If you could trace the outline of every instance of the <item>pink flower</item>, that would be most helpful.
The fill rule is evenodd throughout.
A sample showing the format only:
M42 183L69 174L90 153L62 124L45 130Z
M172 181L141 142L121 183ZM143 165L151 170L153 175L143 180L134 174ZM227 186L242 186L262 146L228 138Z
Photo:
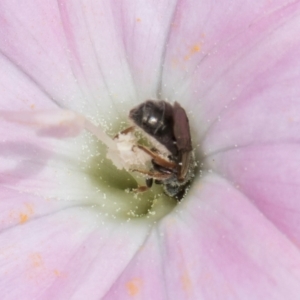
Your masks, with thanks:
M129 1L29 1L3 0L0 4L0 107L2 111L0 157L1 221L0 250L1 273L0 299L282 299L299 299L300 291L300 217L300 153L298 144L300 133L300 38L300 3L283 1L175 1L169 0ZM110 126L125 119L132 107L150 97L179 101L189 113L196 148L203 164L201 176L197 177L188 196L173 208L169 198L158 204L156 221L150 216L128 219L125 206L129 196L124 192L126 172L119 172L102 156L104 149L89 132L79 133L81 118L66 123L65 115L55 114L63 109L79 112L94 123L106 124L111 134L116 133ZM37 114L32 124L22 124L22 117Z

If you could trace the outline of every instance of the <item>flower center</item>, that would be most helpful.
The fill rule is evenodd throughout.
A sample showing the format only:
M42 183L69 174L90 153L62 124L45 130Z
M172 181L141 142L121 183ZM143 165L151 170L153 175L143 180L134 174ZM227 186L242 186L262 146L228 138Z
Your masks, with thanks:
M195 173L195 161L192 146L188 120L184 110L176 101L173 106L165 101L148 100L130 111L129 115L133 124L122 130L115 130L115 138L110 138L98 127L87 121L85 127L94 134L89 139L89 144L86 148L90 153L86 162L84 170L101 196L97 200L97 205L102 212L113 218L120 218L128 220L134 218L146 218L150 220L156 220L161 218L172 210L186 194ZM152 119L156 120L155 125Z
M161 185L154 185L145 191L137 191L139 184L144 184L145 178L140 175L136 175L123 169L117 169L111 160L106 157L107 148L101 142L94 137L90 136L86 150L90 153L87 157L87 159L83 166L84 171L88 176L91 181L97 195L94 207L100 210L99 212L114 219L120 219L128 220L136 218L145 218L152 222L160 219L171 211L175 207L178 202L176 199L170 197L164 193Z

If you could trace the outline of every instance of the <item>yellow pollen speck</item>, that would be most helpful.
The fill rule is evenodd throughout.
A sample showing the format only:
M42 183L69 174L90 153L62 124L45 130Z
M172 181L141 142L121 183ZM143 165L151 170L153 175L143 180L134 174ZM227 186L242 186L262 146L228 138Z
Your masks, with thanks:
M23 224L28 220L28 215L26 214L20 213L19 217L19 221L22 225Z
M130 296L134 296L138 294L140 292L141 286L142 283L140 279L136 278L134 279L130 280L132 281L127 282L126 286L128 293Z
M141 22L141 19L140 18L136 18L137 23L138 22Z
M22 224L23 224L28 221L29 218L34 214L34 210L32 205L28 203L25 204L25 209L18 214L19 223Z
M14 222L16 221L23 225L25 223L33 216L34 212L34 208L32 204L28 203L24 203L23 205L24 206L19 209L18 210L14 209L9 212L9 219Z
M201 51L200 50L200 46L201 45L197 44L192 47L192 51L193 53Z
M190 48L190 49L187 55L185 55L184 59L187 60L191 59L192 55L200 51L201 49L201 44L199 43L194 45Z

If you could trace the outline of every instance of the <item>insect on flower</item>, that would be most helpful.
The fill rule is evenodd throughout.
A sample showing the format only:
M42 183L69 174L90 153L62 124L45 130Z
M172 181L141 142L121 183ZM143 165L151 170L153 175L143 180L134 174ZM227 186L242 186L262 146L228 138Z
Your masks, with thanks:
M137 141L132 147L133 151L137 148L147 155L151 163L149 169L141 168L131 168L131 171L141 173L146 179L146 186L140 186L136 191L141 192L145 191L153 186L153 181L157 184L162 184L166 194L178 200L183 198L190 183L194 175L194 168L195 164L194 160L189 123L185 110L176 102L172 105L165 101L147 100L130 111L129 118L134 125L122 131L122 135L126 135L137 129L138 129L151 145L151 147L144 146Z

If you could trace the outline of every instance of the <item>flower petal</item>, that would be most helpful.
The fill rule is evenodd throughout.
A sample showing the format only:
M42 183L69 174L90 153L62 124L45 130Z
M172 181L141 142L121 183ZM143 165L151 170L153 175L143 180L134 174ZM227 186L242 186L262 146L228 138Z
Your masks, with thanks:
M39 3L30 0L25 5L13 0L11 1L2 1L0 5L0 37L3 42L0 46L0 56L8 64L16 66L21 74L30 82L38 86L41 92L59 106L63 108L72 109L82 113L107 119L118 112L123 116L136 103L152 97L158 97L161 69L166 38L169 32L169 25L177 1L153 1L148 3L111 1L69 1L61 0L57 2ZM16 85L15 81L8 85Z
M299 145L295 144L270 144L253 146L249 146L239 149L232 149L220 154L209 157L209 161L212 168L233 182L253 203L270 220L299 247L300 245L300 231L299 227L300 207L300 172L299 168L300 156Z
M137 221L138 225L133 222L113 224L112 220L103 218L93 209L76 205L69 206L64 209L55 202L1 188L1 215L0 256L0 291L1 298L14 299L69 299L73 297L80 299L85 297L92 300L101 298L113 283L141 245L147 232L147 227Z
M104 299L137 299L297 299L300 291L299 283L300 277L300 258L298 249L238 191L224 180L214 176L206 176L198 186L194 186L193 195L178 207L176 212L162 220L160 225L155 229L137 256L129 265Z
M229 114L237 107L247 103L251 106L253 98L268 99L269 107L284 95L291 100L299 94L299 70L299 62L298 58L299 40L295 38L298 34L300 23L298 18L300 7L299 1L277 1L267 2L235 1L220 3L213 3L209 1L201 1L183 0L178 2L172 21L163 71L162 97L186 102L186 108L191 110L191 115L195 114L193 122L198 134L203 138L210 130L218 131L223 123L219 124L219 119L230 118ZM223 146L224 138L216 145Z
M300 28L299 16L300 8L300 2L294 2L272 10L263 17L253 21L243 32L244 36L242 44L240 38L236 39L240 44L233 39L226 47L221 48L227 56L231 54L227 51L232 48L231 63L221 77L215 82L214 91L215 100L211 100L210 91L203 103L209 110L204 109L207 115L208 122L202 124L202 149L207 167L232 181L271 221L298 246L300 241L300 234L298 223L300 209L299 204L299 194L300 176L295 163L299 160L298 149L300 126L299 118L300 110L299 94L300 66L298 57L299 41L295 37ZM211 62L218 57L217 53L210 58Z

